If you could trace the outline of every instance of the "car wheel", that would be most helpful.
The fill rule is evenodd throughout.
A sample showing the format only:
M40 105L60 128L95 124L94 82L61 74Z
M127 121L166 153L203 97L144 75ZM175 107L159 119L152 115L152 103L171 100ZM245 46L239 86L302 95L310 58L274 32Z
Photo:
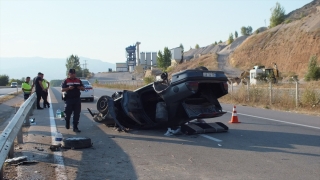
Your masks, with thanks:
M98 99L97 104L97 109L100 113L105 114L109 113L108 112L108 97L110 96L102 96Z
M69 148L76 149L92 147L91 139L86 137L69 137L65 139L63 139L62 143L62 147L65 148Z

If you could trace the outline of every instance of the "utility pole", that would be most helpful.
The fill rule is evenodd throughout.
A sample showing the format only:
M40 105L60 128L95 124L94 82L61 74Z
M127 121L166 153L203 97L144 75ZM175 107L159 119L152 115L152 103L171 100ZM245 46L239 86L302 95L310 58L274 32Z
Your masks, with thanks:
M84 68L85 64L80 64L83 66L82 71L82 77L84 77Z
M85 69L87 69L87 65L86 61L88 60L83 60L85 61L84 66L85 64Z

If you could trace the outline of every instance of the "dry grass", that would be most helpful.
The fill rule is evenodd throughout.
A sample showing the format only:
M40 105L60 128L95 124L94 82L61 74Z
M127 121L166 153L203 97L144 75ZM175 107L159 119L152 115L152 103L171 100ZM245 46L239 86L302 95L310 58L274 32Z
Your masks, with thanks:
M19 93L14 92L16 93L6 95L2 97L0 97L0 104L1 104L11 99L12 99L18 95L22 93L22 91L17 92Z
M235 91L219 99L220 102L232 104L237 104L276 110L291 111L306 114L316 115L320 115L320 90L317 86L313 86L313 82L309 84L306 84L304 88L299 88L299 105L300 106L296 107L295 94L295 89L292 87L288 88L273 86L272 99L272 103L270 100L270 92L266 85L252 86L249 87L249 93L244 85Z
M2 103L7 101L15 97L15 95L6 95L0 98L0 104L2 104Z
M138 87L143 87L141 86L136 85L120 84L96 84L96 83L92 86L96 87L107 88L113 89L124 90L134 90L140 88Z

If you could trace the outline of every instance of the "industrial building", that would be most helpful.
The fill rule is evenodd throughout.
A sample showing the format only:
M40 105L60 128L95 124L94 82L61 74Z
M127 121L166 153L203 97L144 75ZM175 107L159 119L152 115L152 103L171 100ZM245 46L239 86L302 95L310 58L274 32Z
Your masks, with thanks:
M126 71L133 72L135 68L135 66L141 65L145 70L147 69L151 69L151 68L156 66L157 64L157 53L155 52L139 52L139 45L141 44L140 42L136 42L136 44L125 48L126 52L126 62L118 63L116 63L116 71L119 72L128 72Z

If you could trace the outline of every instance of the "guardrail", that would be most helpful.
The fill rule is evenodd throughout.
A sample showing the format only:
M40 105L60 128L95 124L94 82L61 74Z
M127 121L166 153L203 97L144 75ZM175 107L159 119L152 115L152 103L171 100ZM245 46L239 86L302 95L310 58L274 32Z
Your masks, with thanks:
M36 107L36 93L33 93L20 107L19 109L6 127L1 134L0 141L0 164L1 166L0 179L3 179L3 167L4 163L7 158L13 158L14 156L14 142L16 138L18 143L23 143L23 139L22 126L25 120L27 125L29 122L29 117L32 112Z

